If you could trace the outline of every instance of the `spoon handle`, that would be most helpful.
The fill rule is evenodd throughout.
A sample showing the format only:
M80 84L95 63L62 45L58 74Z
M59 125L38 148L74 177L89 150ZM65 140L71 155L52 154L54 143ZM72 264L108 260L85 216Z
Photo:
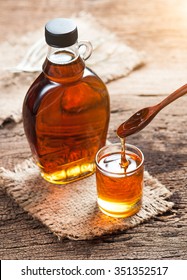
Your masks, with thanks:
M166 106L180 97L186 94L187 92L187 84L183 85L183 86L179 88L171 94L168 96L162 101L158 104L155 106L157 106L159 111Z

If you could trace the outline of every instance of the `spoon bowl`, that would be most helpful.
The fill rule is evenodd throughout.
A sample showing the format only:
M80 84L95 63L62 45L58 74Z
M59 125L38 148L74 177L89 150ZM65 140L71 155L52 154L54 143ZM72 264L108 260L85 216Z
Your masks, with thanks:
M178 98L186 94L187 92L187 84L186 84L181 87L168 96L161 102L153 106L147 107L142 109L138 111L127 120L119 126L117 130L117 134L120 138L124 138L130 135L138 132L147 126L158 113L161 110L169 104Z

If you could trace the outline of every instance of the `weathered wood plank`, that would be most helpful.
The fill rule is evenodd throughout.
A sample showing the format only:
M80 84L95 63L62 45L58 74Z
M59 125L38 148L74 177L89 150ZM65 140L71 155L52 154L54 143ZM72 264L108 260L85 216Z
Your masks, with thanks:
M136 135L132 136L130 142L139 146L144 152L146 159L146 166L150 173L155 176L174 193L171 199L175 202L174 211L151 220L141 225L122 234L104 237L97 240L89 241L73 241L65 240L59 241L43 226L37 221L35 221L20 209L12 199L1 193L0 198L1 204L1 233L0 237L1 241L1 258L24 258L31 258L38 259L42 258L59 259L96 259L100 258L107 259L132 259L136 258L140 259L161 258L168 259L172 258L177 259L186 259L186 242L187 227L186 223L187 215L185 210L187 201L186 180L186 165L185 124L187 120L187 116L182 116L186 105L186 98L180 100L174 105L174 111L167 108L161 113L155 119L144 131ZM1 164L4 163L6 167L10 167L26 158L30 153L23 131L22 124L18 124L10 129L6 126L2 131L0 144L3 152L0 156ZM126 96L122 95L116 95L111 98L112 107L111 122L109 132L109 139L112 141L118 141L115 134L116 124L131 114L139 103L145 107L149 102L145 96L133 96L128 99L129 104L126 109L117 111L121 104L125 104ZM150 97L152 101L156 97ZM16 150L15 147L15 138L16 140ZM8 143L5 139L9 139Z
M129 142L138 146L144 151L147 169L173 192L171 199L175 204L173 210L126 232L90 241L76 241L64 240L60 241L42 225L27 214L9 197L0 190L0 259L7 259L187 259L187 189L186 182L187 160L186 133L187 113L186 115L187 100L186 96L164 109L146 129L136 135L129 137ZM0 21L1 27L0 41L10 40L13 35L21 36L26 32L31 32L37 28L41 28L48 19L58 16L60 7L63 11L63 16L69 16L83 10L91 13L107 28L114 32L125 42L141 51L145 51L146 64L143 68L139 69L124 79L119 80L108 85L111 95L111 119L109 131L109 140L118 141L115 132L118 125L138 109L158 102L165 96L186 82L187 72L187 48L185 2L181 0L151 1L142 0L138 1L138 8L136 0L129 1L119 0L115 1L115 8L112 1L98 1L80 0L78 6L76 1L63 1L57 0L53 1L41 0L42 1L8 0L0 3ZM23 131L22 124L16 125L10 123L0 130L0 165L10 168L31 155ZM30 78L24 75L23 87L19 87L19 80L14 78L20 98L25 92L27 87L30 83ZM5 91L7 98L15 98L14 93L8 92L8 85Z

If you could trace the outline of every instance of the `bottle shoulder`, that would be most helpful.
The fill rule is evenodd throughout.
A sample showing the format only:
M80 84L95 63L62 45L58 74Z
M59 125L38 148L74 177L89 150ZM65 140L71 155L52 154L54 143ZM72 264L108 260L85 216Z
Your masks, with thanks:
M100 77L98 76L96 72L89 67L86 66L84 70L83 79L86 79L84 78L89 77L93 79L91 80L97 80L102 83L104 84L104 83Z
M38 109L42 103L46 103L45 104L53 102L53 100L60 98L63 100L63 104L67 103L72 104L76 102L76 106L80 106L79 102L84 104L91 103L95 104L95 102L100 102L104 99L109 99L109 95L107 89L105 85L99 77L89 68L85 68L85 72L82 78L75 82L67 84L59 83L52 81L42 72L33 83L29 89L26 95L23 106L30 110L34 114L38 113Z
M38 107L41 102L41 101L47 93L53 91L55 87L59 87L57 86L59 85L52 82L47 78L46 77L44 73L42 72L35 80L31 85L26 94L24 99L23 106L23 113L26 108L33 112L34 113L36 112Z
M101 79L93 70L88 67L85 67L82 77L78 80L70 82L69 83L65 82L56 81L56 82L48 77L44 72L41 72L40 74L31 85L26 95L31 94L36 95L40 93L42 91L43 94L47 92L48 90L57 88L58 87L62 89L65 88L80 87L78 86L84 87L84 85L91 86L89 87L99 88L107 91L106 85L105 84Z

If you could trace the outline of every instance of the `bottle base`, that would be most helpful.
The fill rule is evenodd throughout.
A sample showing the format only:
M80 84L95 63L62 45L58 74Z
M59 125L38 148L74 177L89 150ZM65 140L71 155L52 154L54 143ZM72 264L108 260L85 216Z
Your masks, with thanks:
M41 176L47 181L54 184L66 184L74 182L84 178L92 175L95 171L95 164L93 163L90 163L79 166L75 166L68 169L64 169L51 173L47 173L42 170L41 171Z
M131 216L135 214L140 210L142 205L142 201L140 200L135 203L131 204L127 203L122 203L106 202L100 199L98 199L98 205L100 210L105 214L112 217L117 218L125 218Z

